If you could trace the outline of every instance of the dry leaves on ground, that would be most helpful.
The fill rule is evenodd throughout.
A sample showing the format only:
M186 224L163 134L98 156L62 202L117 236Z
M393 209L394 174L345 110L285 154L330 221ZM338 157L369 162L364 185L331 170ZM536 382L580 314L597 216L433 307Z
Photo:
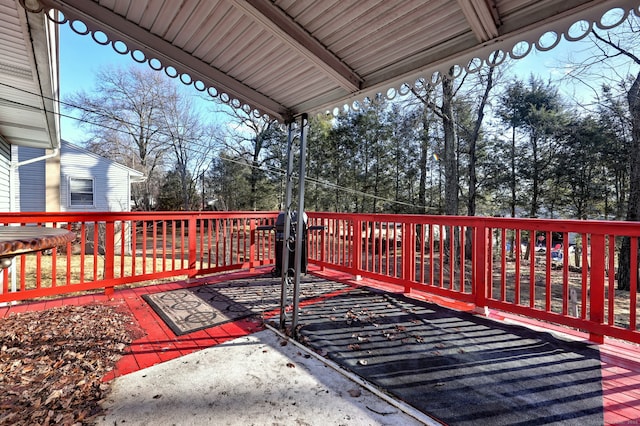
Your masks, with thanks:
M57 307L43 311L11 314L7 317L0 319L0 417L0 425L42 425L57 424L64 425L87 424L102 411L99 402L106 396L109 385L102 381L103 376L114 367L128 345L139 333L133 325L133 320L130 313L114 306L99 305Z

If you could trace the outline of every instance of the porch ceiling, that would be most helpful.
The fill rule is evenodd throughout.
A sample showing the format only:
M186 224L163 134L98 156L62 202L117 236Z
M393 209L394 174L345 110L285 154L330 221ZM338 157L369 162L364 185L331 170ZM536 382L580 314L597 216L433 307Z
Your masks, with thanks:
M305 113L315 113L341 109L369 96L414 84L421 77L431 80L434 72L446 73L453 65L465 67L471 59L486 60L497 48L508 54L519 54L523 40L531 47L547 30L563 36L576 21L598 22L605 12L616 7L639 13L637 0L331 0L20 0L33 10L58 9L67 19L82 21L100 43L123 41L134 58L139 61L148 61L153 68L164 69L170 76L189 75L182 80L193 81L198 89L209 92L234 106L257 110L283 120Z
M57 27L41 15L28 14L20 5L17 0L0 0L0 138L14 144L43 148L54 148L59 146L58 94Z

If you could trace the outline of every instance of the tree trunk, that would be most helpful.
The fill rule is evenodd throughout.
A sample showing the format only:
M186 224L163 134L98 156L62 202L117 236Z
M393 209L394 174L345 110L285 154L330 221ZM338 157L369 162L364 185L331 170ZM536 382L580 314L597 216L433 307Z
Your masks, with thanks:
M512 128L511 152L510 165L510 173L511 171L510 186L511 192L510 209L511 217L516 218L516 206L517 202L516 193L516 170L515 161L516 139L516 130L515 125Z
M629 198L626 219L628 221L640 221L640 72L636 78L627 95L627 99L632 123L632 146L629 151L630 155L630 169ZM631 282L630 260L631 258L631 244L630 237L624 237L619 255L618 272L618 290L630 290ZM638 253L634 254L638 259Z
M426 214L426 193L428 158L429 141L428 139L430 123L426 108L424 106L422 116L422 137L420 142L419 177L418 202L422 209L421 213Z
M530 141L532 149L533 161L532 184L531 202L530 207L530 212L529 217L534 218L538 217L538 202L539 184L540 180L539 171L538 146L538 142L537 131L531 136Z
M458 175L456 149L456 135L452 101L454 95L453 84L453 80L445 77L442 81L443 93L442 112L444 139L444 158L445 180L445 215L458 215ZM458 236L459 232L457 226L454 232L448 232L446 237L445 246L445 251L446 261L454 262L460 253ZM452 246L454 255L450 258Z
M452 102L454 94L453 91L453 80L446 77L442 79L443 95L442 111L443 117L444 145L445 193L445 214L450 215L458 215L458 176L456 152L456 135Z
M468 166L469 180L469 197L467 207L467 212L468 216L475 216L476 210L476 192L477 188L476 165L476 147L485 113L484 111L487 103L490 92L493 86L493 74L496 67L490 67L487 76L487 80L482 99L478 107L478 115L475 122L473 131L469 143L469 162ZM472 254L472 229L470 226L467 230L465 249L467 258L471 260Z
M514 218L516 217L516 175L515 158L516 136L516 129L514 124L512 128L512 132L510 164L510 170L511 174L510 179L510 186L511 192L510 209L511 217ZM515 255L515 234L511 237L511 242L510 246L512 251L512 255Z

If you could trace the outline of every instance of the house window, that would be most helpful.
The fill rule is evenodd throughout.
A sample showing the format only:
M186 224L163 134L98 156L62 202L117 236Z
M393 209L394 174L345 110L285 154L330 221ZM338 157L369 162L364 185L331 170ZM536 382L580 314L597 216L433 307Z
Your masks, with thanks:
M69 182L70 192L70 206L94 206L94 192L93 179L87 178L70 178Z

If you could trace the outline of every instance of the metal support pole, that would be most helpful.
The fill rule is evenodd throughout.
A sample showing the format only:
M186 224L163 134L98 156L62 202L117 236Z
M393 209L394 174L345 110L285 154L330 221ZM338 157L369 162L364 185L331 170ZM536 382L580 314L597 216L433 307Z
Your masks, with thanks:
M291 236L290 230L291 224L291 209L293 186L293 149L294 133L293 122L289 122L288 127L287 160L286 184L284 210L285 218L283 234L282 260L281 275L281 292L280 315L280 329L284 330L286 322L286 312L288 287L289 279L288 275L289 263L289 240Z
M298 201L296 239L295 254L294 260L295 264L295 275L293 301L292 334L296 339L297 335L297 329L300 286L300 278L303 250L303 244L306 244L304 232L305 232L304 207L305 180L306 170L306 150L308 127L308 118L306 113L301 116L300 129L300 147L298 185Z

